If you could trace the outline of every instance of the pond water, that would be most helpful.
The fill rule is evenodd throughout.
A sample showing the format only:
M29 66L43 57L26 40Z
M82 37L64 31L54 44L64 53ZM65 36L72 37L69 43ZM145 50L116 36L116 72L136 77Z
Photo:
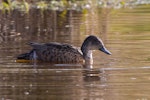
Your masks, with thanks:
M24 14L17 11L12 14L5 15L1 14L0 17L1 17L0 44L0 98L2 100L149 100L150 98L150 27L150 19L149 6L140 6L130 9L119 9L115 10L109 9L95 9L94 12L90 10L85 14L77 12L70 11L65 14L61 12L49 11L45 12L44 15L41 14L36 10L30 11L33 12L29 15ZM49 42L56 41L54 42L68 43L80 47L85 37L91 34L95 35L101 38L106 46L112 53L110 56L98 51L94 51L94 65L90 68L86 68L79 64L50 64L44 63L40 64L26 63L19 63L15 62L16 56L21 53L24 53L32 48L25 44L31 41L42 42Z

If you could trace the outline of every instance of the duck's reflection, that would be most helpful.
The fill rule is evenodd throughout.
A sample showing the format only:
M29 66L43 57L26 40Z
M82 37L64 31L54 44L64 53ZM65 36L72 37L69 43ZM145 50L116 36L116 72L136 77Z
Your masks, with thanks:
M5 88L1 87L0 88L1 92L2 91L0 94L5 95L6 95L6 99L10 97L9 94L13 95L14 97L14 99L23 97L20 95L25 95L25 97L29 96L32 97L28 99L34 98L39 99L43 99L47 100L47 98L58 99L65 100L71 98L75 98L71 100L78 100L83 97L83 98L87 98L84 96L86 95L93 91L94 89L90 87L92 83L93 84L96 84L94 85L101 83L101 71L98 69L90 68L80 68L82 67L78 65L77 67L75 66L67 65L55 64L55 66L49 65L48 64L42 65L44 64L40 65L37 64L35 68L27 68L21 67L20 66L19 71L14 70L14 73L12 69L11 73L6 73L0 74L0 78L4 79L6 80L1 81L1 84L6 85ZM45 96L39 96L39 94ZM66 98L66 95L70 95L68 96ZM94 93L93 96L95 95ZM20 96L15 96L18 95Z
M83 70L83 80L86 81L100 81L101 79L101 74L100 76L101 71L99 69L95 69L94 70L93 65L86 65L84 66L85 70Z

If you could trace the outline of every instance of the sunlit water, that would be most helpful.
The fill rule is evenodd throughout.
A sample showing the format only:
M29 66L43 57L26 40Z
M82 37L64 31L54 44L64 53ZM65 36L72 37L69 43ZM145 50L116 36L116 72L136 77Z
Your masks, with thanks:
M12 34L8 34L0 33L6 36L1 37L0 62L0 100L149 100L150 98L150 51L150 25L148 26L147 25L150 21L150 14L144 13L146 15L142 15L143 12L135 12L139 10L130 9L130 10L115 11L111 11L105 10L101 13L92 17L90 14L85 14L83 19L80 14L74 14L68 18L70 22L66 22L65 29L61 28L55 26L56 30L51 30L56 34L50 34L50 36L45 33L38 33L38 35L34 33L27 34L19 32L14 37ZM55 41L69 43L76 46L81 46L83 39L90 34L94 34L102 38L107 48L112 52L111 56L101 53L103 52L95 51L94 54L94 63L91 69L83 66L79 64L54 64L42 63L38 64L32 63L15 63L15 57L19 54L25 52L31 49L26 43L30 41L47 42ZM149 27L145 29L138 29L142 27Z

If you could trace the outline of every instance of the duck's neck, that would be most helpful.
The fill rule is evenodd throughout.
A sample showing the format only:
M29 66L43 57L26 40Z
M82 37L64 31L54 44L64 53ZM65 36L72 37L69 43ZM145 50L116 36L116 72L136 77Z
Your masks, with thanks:
M85 60L85 65L92 65L93 63L93 61L92 50L88 50L83 56Z
M90 45L89 47L90 43L87 39L85 39L81 47L81 52L82 50L84 61L85 59L85 64L88 65L92 65L93 63L92 50L90 50Z
M81 48L83 55L84 61L85 59L85 64L88 65L92 65L93 63L93 61L92 50L88 50L88 48Z

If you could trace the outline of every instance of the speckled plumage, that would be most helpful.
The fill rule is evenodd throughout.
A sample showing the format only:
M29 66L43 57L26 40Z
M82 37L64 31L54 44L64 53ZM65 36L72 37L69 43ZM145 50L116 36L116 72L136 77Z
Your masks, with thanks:
M28 44L34 48L28 53L25 53L18 56L17 59L23 59L27 60L36 59L42 61L54 63L83 63L84 59L85 61L89 61L92 60L92 50L100 50L106 53L107 54L111 54L104 46L101 40L95 36L94 36L90 35L92 36L87 37L84 41L81 48L81 52L76 48L68 44L55 43L55 42L41 44L39 43L35 43L33 42Z
M68 63L78 63L82 61L83 61L83 59L82 54L78 51L79 50L70 45L66 44L52 43L48 43L40 45L41 44L36 44L32 43L31 46L33 46L34 50L35 49L39 59L40 60L48 62Z

